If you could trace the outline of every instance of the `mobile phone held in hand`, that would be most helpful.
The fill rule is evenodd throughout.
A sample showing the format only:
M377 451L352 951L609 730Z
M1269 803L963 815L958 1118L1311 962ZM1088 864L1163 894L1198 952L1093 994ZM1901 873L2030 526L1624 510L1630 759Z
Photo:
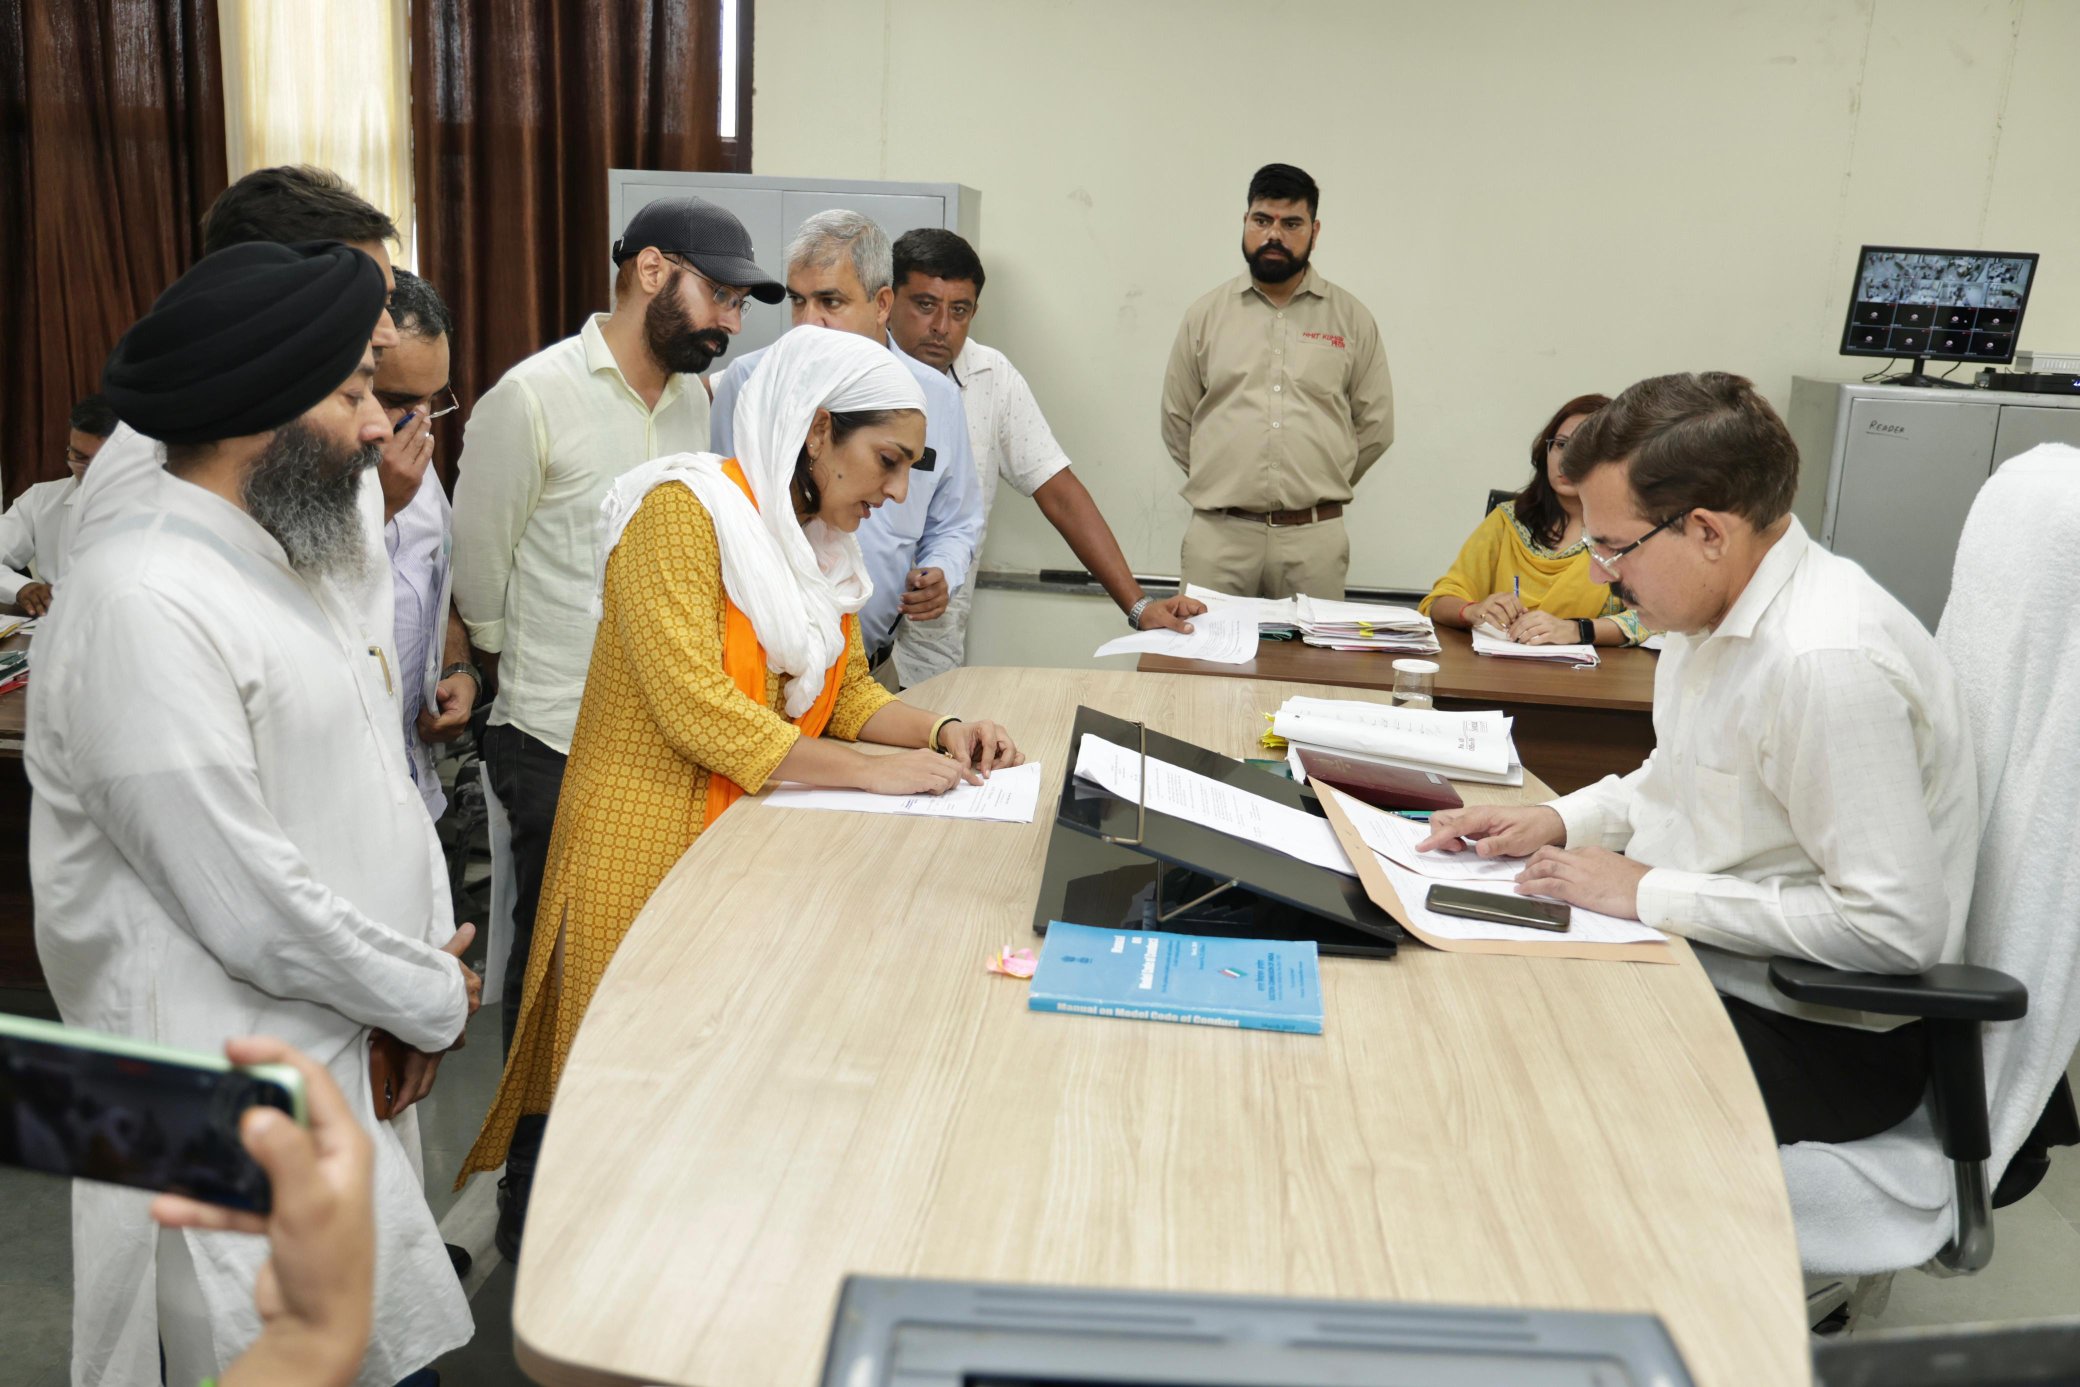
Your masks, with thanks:
M0 1015L0 1162L52 1174L172 1193L261 1215L271 1211L270 1183L240 1141L239 1118L252 1106L270 1106L308 1127L303 1077L289 1065L234 1066L226 1059L26 1018Z
M1435 913L1493 923L1519 926L1565 933L1571 929L1571 907L1563 902L1541 900L1510 894L1433 884L1426 898L1426 907Z

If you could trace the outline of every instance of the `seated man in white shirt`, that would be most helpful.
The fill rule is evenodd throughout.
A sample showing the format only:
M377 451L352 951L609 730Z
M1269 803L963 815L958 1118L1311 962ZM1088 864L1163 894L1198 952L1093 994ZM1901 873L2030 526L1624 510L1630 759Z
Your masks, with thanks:
M1188 597L1150 598L1136 580L1111 529L1051 431L1026 380L1004 354L969 337L986 276L978 255L959 234L940 228L920 228L898 237L893 246L894 306L887 326L901 348L915 359L949 376L959 388L972 452L979 473L985 526L1000 477L1036 504L1135 629L1164 628L1191 631L1189 618L1204 611L1204 604ZM978 563L959 579L944 614L932 620L907 622L897 631L896 650L907 666L935 673L963 664Z
M342 244L234 245L191 268L123 338L104 369L103 390L131 428L165 446L166 464L137 477L106 516L107 541L82 552L37 643L37 695L29 702L25 765L34 791L30 839L38 957L65 1022L188 1050L220 1052L228 1038L266 1032L310 1054L339 1084L375 1145L376 1273L373 1335L357 1383L388 1387L470 1338L472 1318L421 1187L416 1110L377 1119L369 1049L373 1027L410 1045L399 1077L399 1105L425 1095L443 1052L459 1041L480 989L459 955L474 931L453 926L439 842L417 799L406 792L395 702L354 590L368 561L360 481L389 429L372 395L372 332L384 311L385 277L373 259ZM142 1198L82 1181L73 1189L75 1382L157 1382L193 1383L216 1375L262 1328L252 1297L269 1249L246 1235L151 1227Z
M70 476L26 488L0 520L0 600L12 602L31 618L45 614L67 561L80 483L94 457L119 424L114 411L100 394L90 395L76 403L71 412L65 458Z
M1581 491L1587 547L1598 572L1651 627L1673 633L1656 673L1655 751L1643 766L1538 807L1472 807L1436 815L1426 848L1473 842L1484 856L1528 857L1517 890L1651 925L1690 939L1723 998L1755 1072L1779 1142L1856 1140L1896 1126L1920 1105L1927 1075L1919 1022L1792 1003L1767 984L1769 958L1793 955L1846 970L1906 974L1961 959L1980 823L1974 765L1959 685L1926 628L1857 566L1814 545L1790 510L1798 476L1797 450L1783 423L1746 379L1709 372L1642 380L1588 419L1573 436L1563 466Z

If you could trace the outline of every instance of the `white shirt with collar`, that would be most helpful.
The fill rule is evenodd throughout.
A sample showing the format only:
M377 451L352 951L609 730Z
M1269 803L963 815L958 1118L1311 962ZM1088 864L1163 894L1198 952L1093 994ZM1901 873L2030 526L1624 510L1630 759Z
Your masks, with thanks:
M29 704L25 764L34 791L30 835L38 955L66 1023L215 1055L229 1036L278 1036L325 1065L374 1139L377 1278L372 1339L357 1382L385 1387L470 1338L471 1318L422 1190L416 1110L381 1124L372 1115L367 1043L376 1026L419 1048L445 1048L461 1032L467 1004L460 970L438 949L453 933L445 868L433 827L406 776L394 697L353 593L295 572L277 542L246 513L207 490L150 467L124 481L125 506L101 515L103 542L79 553L36 643L36 695ZM183 1239L222 1367L260 1331L251 1288L268 1252L265 1240L238 1234L156 1230L144 1193L81 1181L73 1190L75 1382L158 1381L155 1249L161 1239Z
M627 383L601 331L604 314L589 318L580 332L514 365L477 403L468 420L453 501L454 602L477 648L498 654L498 693L488 721L510 725L566 755L575 729L594 638L595 553L602 500L620 475L658 456L708 450L710 400L697 376L670 374L653 409Z
M1637 890L1640 920L1691 940L1719 991L1793 1016L1876 1029L1895 1027L1901 1019L1798 1004L1775 993L1766 979L1768 959L1785 954L1851 970L1906 974L1961 959L1975 872L1979 820L1976 773L1959 682L1925 627L1855 564L1816 546L1794 517L1717 628L1703 635L1671 635L1657 668L1653 715L1657 748L1642 767L1553 801L1567 826L1567 847L1606 846L1650 867Z
M980 482L982 519L985 527L1000 478L1027 498L1072 463L1055 438L1025 378L1003 353L969 338L946 374L959 389L968 438ZM895 645L898 667L908 683L960 666L965 660L966 629L972 612L981 541L978 536L976 562L958 579L948 575L952 587L946 612L931 621L905 621L897 630Z
M1051 430L1027 381L1003 353L970 337L948 371L961 392L971 447L981 481L985 521L1000 478L1029 499L1042 485L1072 464Z
M22 587L37 581L56 587L65 567L77 513L76 504L80 489L80 478L71 477L35 484L24 490L0 518L0 582L0 599L14 601Z

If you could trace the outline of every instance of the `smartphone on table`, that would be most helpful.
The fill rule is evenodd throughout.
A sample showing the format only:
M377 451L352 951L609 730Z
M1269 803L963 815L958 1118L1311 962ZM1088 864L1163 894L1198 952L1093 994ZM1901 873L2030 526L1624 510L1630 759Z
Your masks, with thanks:
M1426 898L1426 906L1435 913L1493 923L1521 926L1558 932L1571 930L1571 908L1566 903L1460 887L1432 885Z
M271 1191L265 1174L245 1149L238 1132L241 1115L252 1106L272 1106L308 1127L303 1076L289 1065L233 1066L227 1059L27 1018L0 1015L0 1162L53 1174L182 1195L263 1215L271 1210Z

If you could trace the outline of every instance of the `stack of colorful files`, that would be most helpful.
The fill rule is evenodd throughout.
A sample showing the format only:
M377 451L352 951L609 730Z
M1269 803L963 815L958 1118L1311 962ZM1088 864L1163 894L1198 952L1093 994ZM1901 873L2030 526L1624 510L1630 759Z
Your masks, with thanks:
M26 686L29 678L29 652L26 648L0 651L0 694L8 693Z
M1311 645L1342 650L1370 650L1419 655L1436 654L1439 650L1431 620L1412 609L1393 605L1314 598L1304 595L1281 599L1241 597L1187 584L1183 594L1206 603L1211 614L1245 614L1257 623L1261 637L1288 640L1296 635Z
M1293 697L1272 718L1272 734L1291 750L1331 752L1364 761L1438 774L1452 780L1513 786L1523 784L1524 770L1513 742L1513 720L1498 712L1456 712L1398 707L1363 701Z
M1309 645L1347 651L1378 651L1410 655L1432 655L1441 651L1430 619L1411 608L1314 598L1303 595L1295 599L1302 638Z

